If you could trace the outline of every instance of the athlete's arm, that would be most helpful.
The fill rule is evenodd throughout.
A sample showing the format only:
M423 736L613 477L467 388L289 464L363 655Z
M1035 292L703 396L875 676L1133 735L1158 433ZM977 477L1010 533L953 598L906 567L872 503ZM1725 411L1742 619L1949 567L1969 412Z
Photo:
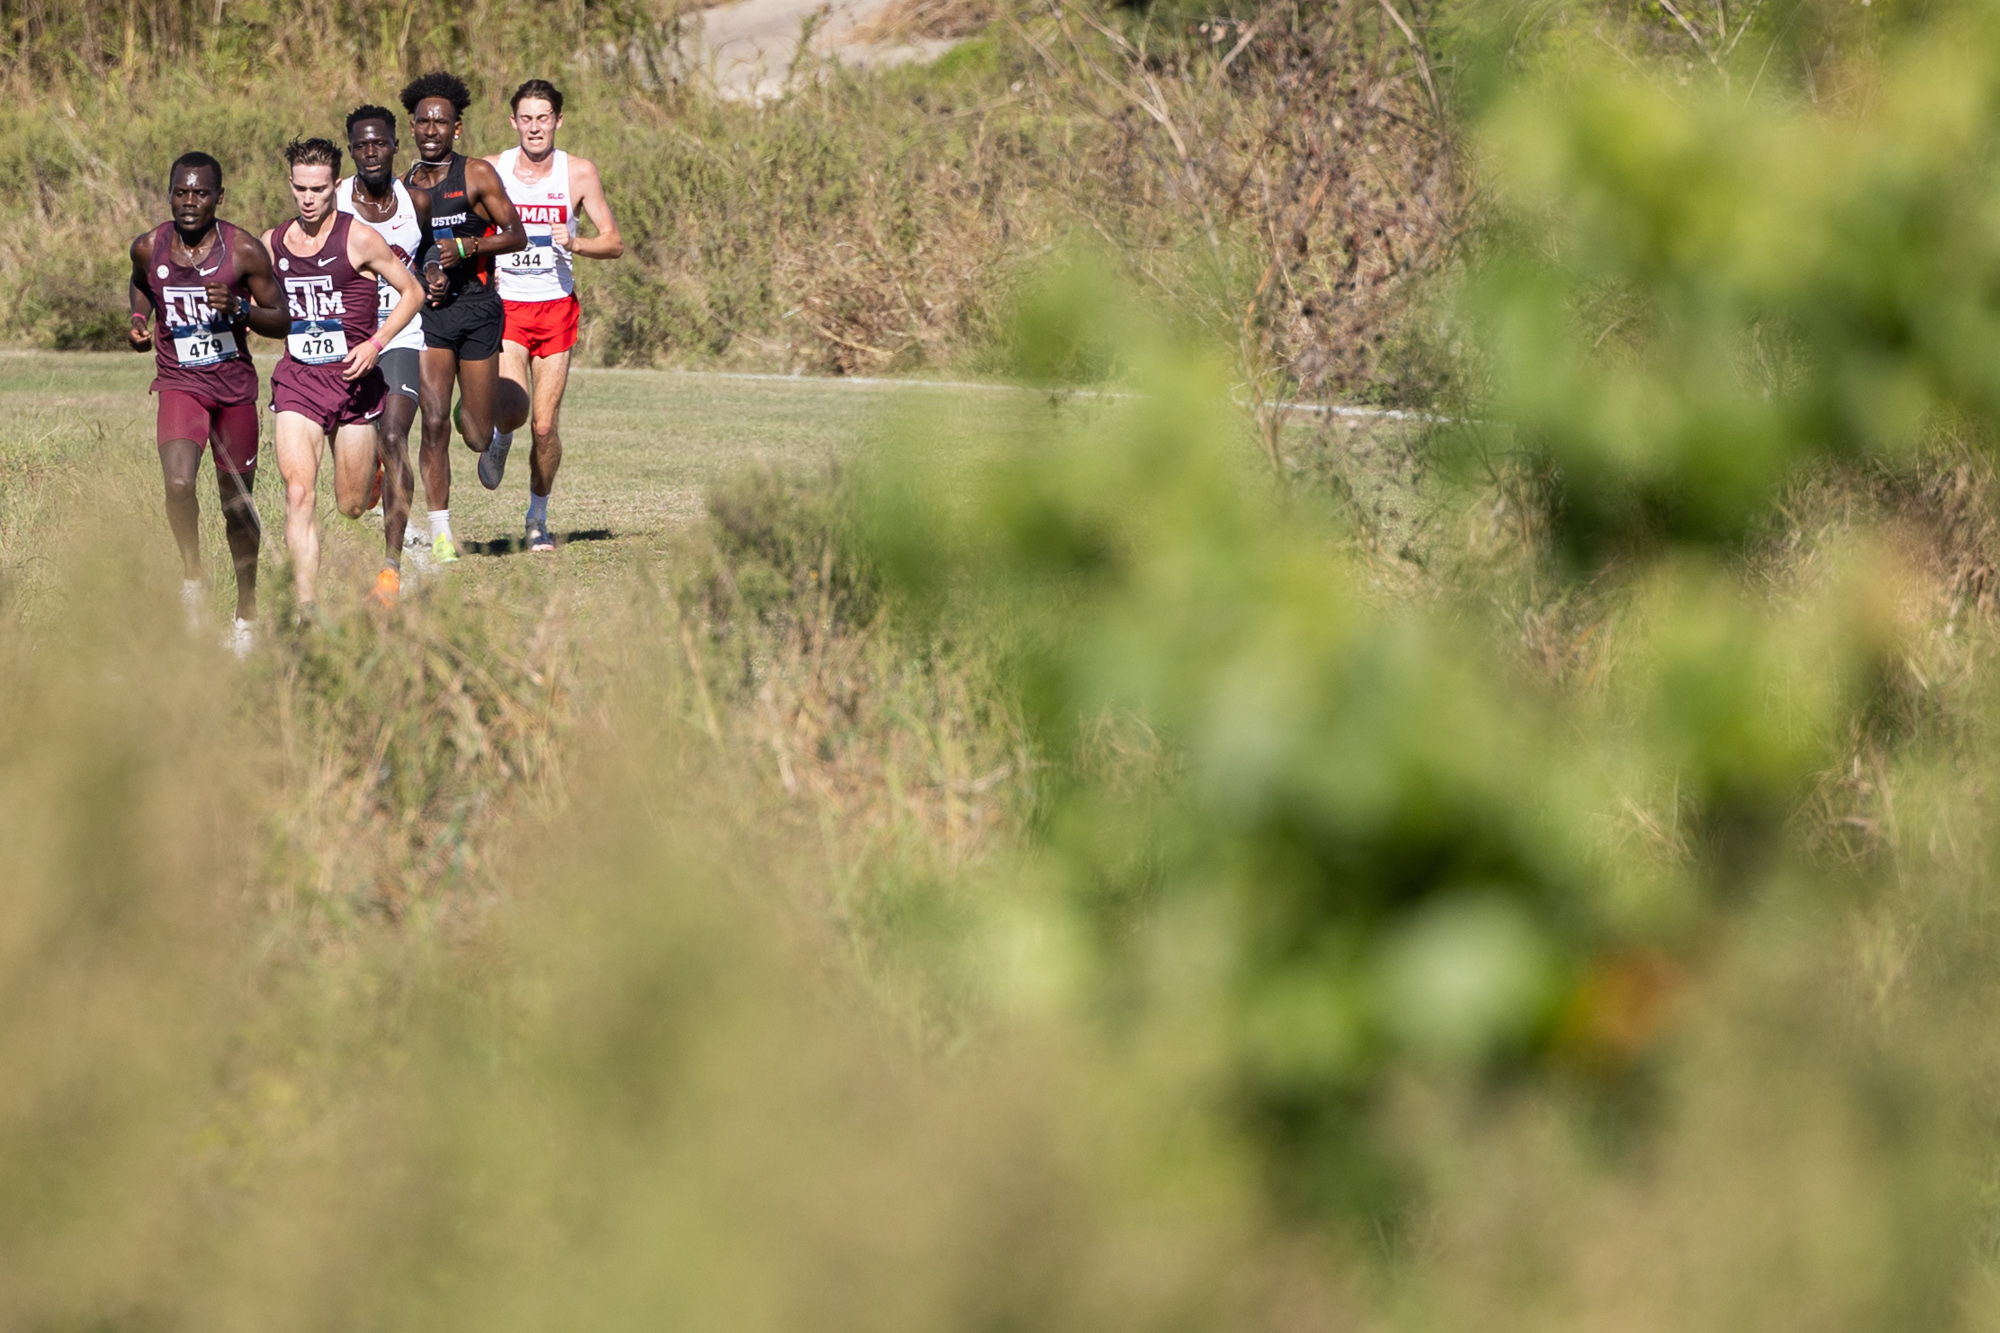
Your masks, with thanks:
M144 276L152 264L152 233L148 232L134 239L130 251L132 265L128 290L128 300L132 318L128 330L128 344L134 352L150 351L153 345L148 322L153 310L151 291Z
M438 263L438 257L432 254L427 261L426 256L433 246L430 197L426 189L405 184L405 188L411 200L417 219L419 235L417 246L409 264L413 271L421 275L425 273L427 267Z
M253 331L267 337L283 338L291 331L289 306L272 268L267 239L263 242L239 228L231 254L238 272L249 290L253 303L244 311L247 325Z
M442 246L435 243L432 234L430 197L427 190L410 184L405 183L418 219L420 234L417 250L412 258L412 266L419 275L429 302L434 305L443 298L448 284L442 261Z
M474 258L509 253L523 249L527 243L525 230L493 167L481 158L467 158L465 174L468 205L498 229L497 233L475 238L462 238L462 254L460 241L440 244L441 262L448 266Z
M380 350L415 317L423 299L423 290L409 270L377 232L367 226L352 226L348 235L348 260L358 272L369 274L389 283L398 293L397 305L372 336L349 350L343 362L343 378L351 381L360 378L375 366Z
M559 224L554 228L553 243L571 251L574 255L602 259L617 259L623 254L622 240L594 163L571 155L569 159L570 181L576 212L590 221L598 234L590 238L574 234Z

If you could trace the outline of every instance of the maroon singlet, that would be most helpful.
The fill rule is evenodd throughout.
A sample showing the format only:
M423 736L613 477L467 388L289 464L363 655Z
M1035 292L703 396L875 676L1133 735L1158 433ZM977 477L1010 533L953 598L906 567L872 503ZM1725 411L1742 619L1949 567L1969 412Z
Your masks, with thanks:
M178 265L173 259L174 223L161 223L152 236L152 262L144 276L156 311L156 377L150 388L156 393L175 390L193 393L219 405L252 402L257 398L258 381L243 331L218 315L208 303L206 288L212 282L222 283L246 306L251 300L247 284L234 267L233 244L238 228L226 221L215 221L216 241L196 265Z
M378 328L378 298L376 277L358 271L348 259L348 238L353 219L348 213L335 213L319 253L300 256L284 244L290 222L274 230L271 249L277 276L285 292L292 321L284 354L273 373L273 411L294 411L318 421L327 429L370 419L380 412L384 383L378 368L351 382L343 378L345 356Z

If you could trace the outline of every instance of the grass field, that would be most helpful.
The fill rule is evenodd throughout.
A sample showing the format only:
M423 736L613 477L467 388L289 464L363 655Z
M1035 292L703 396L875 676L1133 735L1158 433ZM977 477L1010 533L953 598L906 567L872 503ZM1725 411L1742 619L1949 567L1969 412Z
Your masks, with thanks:
M360 609L374 532L327 514L326 625L286 635L279 546L266 545L268 641L244 666L181 631L141 357L0 357L0 840L11 874L0 929L0 1150L0 1326L132 1333L244 1327L966 1329L1951 1328L1940 1302L1991 1289L1993 1224L1982 1004L1964 999L1990 973L1989 808L1940 751L1851 733L1850 659L1820 608L1901 599L1913 624L1940 621L1948 578L1842 584L1858 541L1919 553L1953 526L1838 474L1792 497L1790 540L1732 585L1694 568L1533 598L1534 528L1491 490L1384 514L1409 563L1328 512L1328 497L1418 496L1387 450L1332 490L1275 487L1207 362L1169 362L1140 398L1064 399L991 389L582 371L571 396L557 528L611 533L549 556L470 556L387 618ZM1872 708L1885 727L1988 726L1990 630L1919 636ZM1353 906L1405 891L1412 863L1542 878L1519 901L1428 890L1373 963L1341 971ZM1463 1018L1419 1026L1438 969L1501 981L1494 1007L1552 1003L1535 966L1570 988L1546 1028L1491 1027L1499 1064L1462 1069ZM512 542L524 483L490 497L460 454L453 515L467 545ZM900 519L868 487L831 497L826 469L883 449L913 476ZM1358 1011L1390 1017L1368 1045L1327 1026L1326 978L1386 990ZM1711 763L1763 783L1682 788ZM1340 821L1319 843L1296 834L1315 808ZM277 475L264 468L258 503L275 525ZM873 523L875 569L850 546Z
M589 586L643 554L659 557L669 536L703 516L706 489L746 470L765 467L789 475L822 475L900 423L920 424L935 449L949 454L988 436L994 398L1019 399L1015 391L927 385L583 368L573 373L563 419L566 453L550 515L558 533L574 538L555 558L531 563ZM176 558L157 497L158 472L153 440L152 358L117 354L10 353L0 359L0 453L19 469L16 483L0 489L0 560L27 561L38 535L26 516L43 502L24 479L46 473L63 491L102 488L114 506L131 505L131 522L159 528L147 558L169 587ZM527 561L518 547L527 491L524 431L502 489L489 493L477 481L474 454L454 443L452 507L454 532L467 553L454 577L472 583L498 576L495 559ZM361 593L375 566L379 527L346 521L332 509L330 470L321 468L323 564ZM262 553L269 580L283 557L281 483L270 450L270 415L265 412L256 499L270 533ZM203 538L213 578L229 583L215 507L211 463L202 470ZM420 480L413 508L420 526L425 501ZM258 361L268 380L270 356Z

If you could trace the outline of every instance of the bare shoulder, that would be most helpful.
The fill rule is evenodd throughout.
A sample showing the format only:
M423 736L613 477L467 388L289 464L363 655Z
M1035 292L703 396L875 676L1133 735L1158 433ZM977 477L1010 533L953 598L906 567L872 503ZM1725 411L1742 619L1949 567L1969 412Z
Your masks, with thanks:
M431 202L429 192L426 188L404 182L403 185L409 196L414 207L428 216Z
M590 159L571 154L569 158L569 170L572 182L578 192L587 187L601 184L597 165Z
M347 246L350 262L388 259L391 254L387 243L374 228L366 225L350 225L347 234Z
M154 241L157 229L152 229L140 234L132 241L129 253L134 263L141 265L149 265L152 260Z
M500 188L500 178L498 172L491 161L485 158L468 158L466 168L466 174L469 185L488 186L494 189Z
M257 234L247 229L235 227L231 239L231 255L240 271L266 269L269 265L269 253L270 233L265 233L261 240Z

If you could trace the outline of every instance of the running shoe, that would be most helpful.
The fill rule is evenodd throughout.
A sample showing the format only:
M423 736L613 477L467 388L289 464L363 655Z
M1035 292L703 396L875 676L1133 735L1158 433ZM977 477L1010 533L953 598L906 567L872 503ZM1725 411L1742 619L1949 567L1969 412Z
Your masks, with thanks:
M222 639L222 647L240 660L247 658L254 645L253 627L251 622L240 617L236 617L224 632Z
M529 518L526 524L527 549L531 552L553 552L556 545L545 521Z
M375 585L368 598L371 603L384 609L393 609L396 605L400 589L400 573L396 568L385 567L379 571Z
M480 454L477 471L480 481L489 490L496 490L503 482L506 463L514 432L504 432L495 428L494 435L487 449Z
M439 565L456 563L460 558L456 547L451 538L447 536L439 535L433 539L431 552L433 561Z

